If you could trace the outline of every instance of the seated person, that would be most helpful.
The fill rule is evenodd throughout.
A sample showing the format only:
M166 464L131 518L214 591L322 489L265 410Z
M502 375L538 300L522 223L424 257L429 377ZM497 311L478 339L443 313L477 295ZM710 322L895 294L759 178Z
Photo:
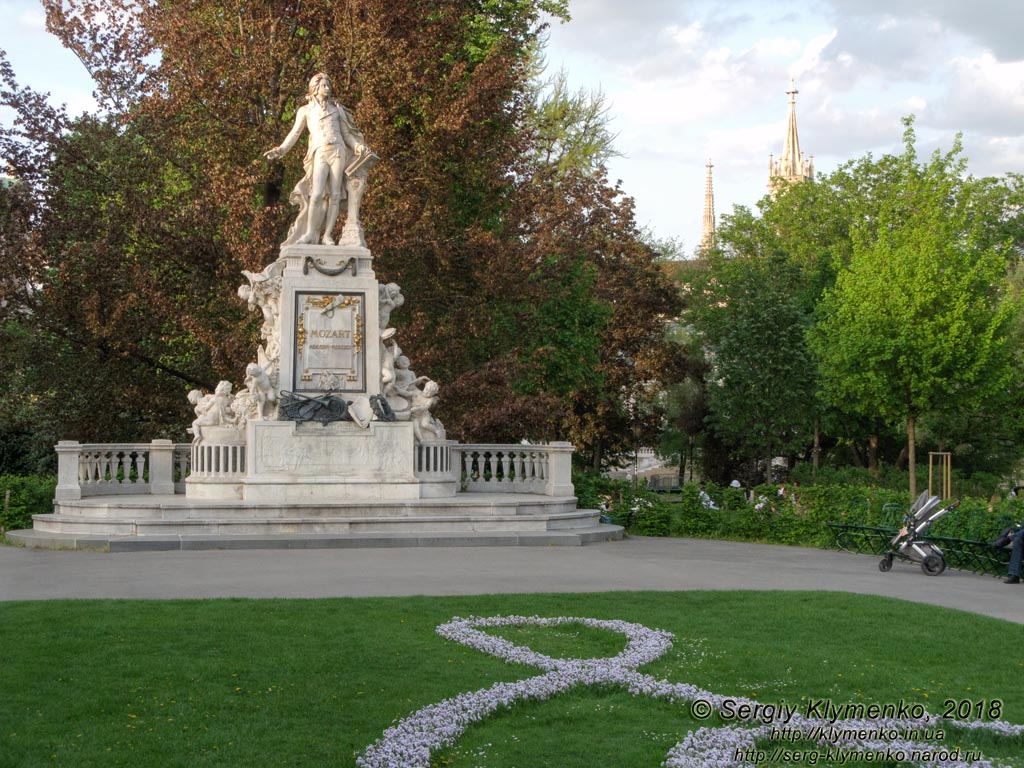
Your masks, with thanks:
M1024 527L1018 527L1015 533L1012 534L1011 545L1011 557L1008 569L1008 578L1003 582L1009 584L1017 584L1021 583L1022 563L1024 560Z

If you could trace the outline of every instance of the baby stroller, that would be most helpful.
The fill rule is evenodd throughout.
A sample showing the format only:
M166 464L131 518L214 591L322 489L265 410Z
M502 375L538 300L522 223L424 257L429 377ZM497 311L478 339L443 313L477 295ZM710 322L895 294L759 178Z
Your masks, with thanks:
M890 543L892 550L887 553L879 563L879 571L890 572L894 557L920 564L923 572L931 576L940 575L945 569L947 564L943 553L939 547L920 538L932 523L960 504L959 500L939 509L940 499L925 491L917 499L904 519L904 525Z

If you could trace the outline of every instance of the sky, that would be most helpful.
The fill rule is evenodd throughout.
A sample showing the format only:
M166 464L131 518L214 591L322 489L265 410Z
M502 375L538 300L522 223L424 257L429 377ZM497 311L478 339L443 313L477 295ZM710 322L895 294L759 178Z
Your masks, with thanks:
M570 0L571 22L551 24L547 54L550 69L566 68L571 87L603 93L620 156L609 161L609 174L636 203L637 221L660 239L679 238L687 255L700 243L707 161L712 161L717 218L739 205L751 207L766 193L769 154L782 154L790 80L794 80L801 150L812 156L819 176L869 152L877 156L901 151L903 116L915 115L919 154L948 150L960 131L971 174L980 176L1024 171L1024 4L1018 0L624 0ZM81 64L46 32L41 4L30 0L0 0L0 41L21 83L49 92L74 115L92 107L91 84Z

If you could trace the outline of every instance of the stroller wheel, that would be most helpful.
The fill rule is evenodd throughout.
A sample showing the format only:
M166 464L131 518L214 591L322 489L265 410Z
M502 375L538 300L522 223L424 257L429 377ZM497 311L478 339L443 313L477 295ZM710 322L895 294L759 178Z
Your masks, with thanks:
M946 562L943 557L936 555L929 555L922 561L921 568L924 573L931 576L936 576L942 573L946 567Z
M891 570L893 562L893 558L891 554L888 554L880 561L878 567L881 572L887 572Z

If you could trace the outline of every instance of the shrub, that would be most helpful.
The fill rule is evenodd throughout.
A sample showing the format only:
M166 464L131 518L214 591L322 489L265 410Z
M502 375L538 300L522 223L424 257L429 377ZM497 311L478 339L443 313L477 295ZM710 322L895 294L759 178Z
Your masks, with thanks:
M607 499L612 495L617 483L621 483L621 481L612 480L592 471L575 471L572 478L579 509L600 509L605 510L607 505Z
M32 528L32 515L52 512L56 480L56 476L20 475L1 475L0 480L0 526L7 531Z
M720 510L708 507L700 498L700 487L694 483L685 483L680 490L680 501L675 505L675 513L671 526L673 535L687 537L714 537L721 528L721 517Z
M634 499L634 507L632 533L645 536L659 536L664 537L670 535L671 514L667 505L659 499L644 499Z
M838 482L787 486L786 494L780 496L778 486L759 486L751 490L749 501L743 489L706 484L686 483L681 487L678 501L671 503L644 488L634 489L628 481L612 480L587 473L574 478L581 507L602 509L614 522L639 535L733 539L830 548L833 544L833 536L828 524L833 523L898 529L911 504L905 488L893 489L872 484L847 485ZM935 522L926 535L990 542L1010 523L1024 520L1024 499L1012 498L990 502L986 499L965 497L959 506ZM702 491L711 500L712 507L701 497ZM833 471L833 479L841 473Z
M625 527L628 532L648 536L668 536L670 532L670 506L655 493L641 486L635 488L627 481L618 481L609 500L610 514L614 523Z

